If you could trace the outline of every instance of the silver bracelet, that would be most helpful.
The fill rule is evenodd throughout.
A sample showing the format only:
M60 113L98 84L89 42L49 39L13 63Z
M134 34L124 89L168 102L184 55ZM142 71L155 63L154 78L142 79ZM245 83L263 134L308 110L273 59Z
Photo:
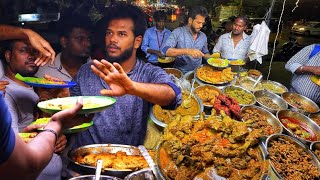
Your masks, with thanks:
M46 132L50 132L54 134L56 138L55 142L57 142L58 138L58 136L57 132L51 129L44 129L42 130L38 133Z

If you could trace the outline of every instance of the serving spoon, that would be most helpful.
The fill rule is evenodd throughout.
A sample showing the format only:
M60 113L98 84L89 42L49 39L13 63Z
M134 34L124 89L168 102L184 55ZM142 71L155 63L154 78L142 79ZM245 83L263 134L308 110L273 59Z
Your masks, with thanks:
M187 109L190 108L192 104L191 103L191 94L192 94L195 81L195 79L193 79L192 82L192 84L190 92L188 98L182 101L184 102L182 102L183 106Z
M100 180L101 173L103 161L102 160L98 160L97 163L95 175L95 180Z
M263 76L261 75L260 75L252 87L252 89L254 89L260 81L261 80Z

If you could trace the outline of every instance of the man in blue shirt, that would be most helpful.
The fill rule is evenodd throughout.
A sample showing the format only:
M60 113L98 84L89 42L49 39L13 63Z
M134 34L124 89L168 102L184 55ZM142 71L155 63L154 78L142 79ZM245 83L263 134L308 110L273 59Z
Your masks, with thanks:
M106 16L105 29L106 27L105 42L106 60L99 61L95 60L91 63L84 64L80 69L75 79L78 85L70 89L71 95L76 96L103 95L113 96L117 101L113 106L101 112L96 113L93 119L94 125L87 130L77 134L75 145L77 147L89 144L103 144L108 143L119 144L140 145L144 143L147 127L147 121L151 108L153 104L158 104L167 108L176 108L181 102L182 92L173 82L169 75L163 69L137 59L136 52L141 44L143 35L146 28L146 22L142 11L133 5L119 4L108 9Z
M171 33L171 31L166 28L165 27L166 13L162 11L156 11L153 16L153 17L155 21L155 26L148 29L146 31L144 35L143 40L141 47L142 51L144 51L145 52L149 62L153 64L158 65L158 57L162 57L163 55L160 50L165 41L167 40Z
M202 57L209 58L210 56L207 44L207 37L204 33L200 31L203 26L205 19L208 15L207 11L204 7L198 6L190 10L188 17L188 24L185 26L177 28L173 31L168 39L163 46L161 52L167 56L176 57L174 67L180 69L184 73L189 72L187 71L192 71L202 63Z

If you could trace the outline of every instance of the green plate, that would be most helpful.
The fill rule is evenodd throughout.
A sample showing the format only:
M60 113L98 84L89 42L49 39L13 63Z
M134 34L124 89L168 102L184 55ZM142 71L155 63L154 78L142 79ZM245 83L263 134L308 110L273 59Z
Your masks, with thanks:
M207 61L209 65L213 66L214 67L221 68L225 68L229 66L229 61L225 59L209 58Z
M78 114L89 114L99 112L104 110L115 103L116 99L110 97L104 96L82 96L83 98L83 106L82 110L79 111ZM37 106L44 112L52 114L58 112L62 110L71 108L76 104L78 97L79 96L74 96L72 97L58 98L45 101L39 102Z
M312 76L310 77L311 81L320 86L320 76Z
M72 127L72 128L67 129L62 132L65 134L76 133L81 132L86 130L94 124L92 120L91 122L88 123L84 123L80 125ZM42 124L44 125L48 123L50 119L51 118L40 118L30 124ZM38 129L40 130L43 128Z

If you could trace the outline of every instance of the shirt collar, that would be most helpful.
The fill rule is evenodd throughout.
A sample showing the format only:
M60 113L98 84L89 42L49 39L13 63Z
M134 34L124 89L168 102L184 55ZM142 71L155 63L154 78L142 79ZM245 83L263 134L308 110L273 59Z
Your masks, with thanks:
M244 31L242 37L243 40L248 38L249 37ZM231 40L231 36L232 32L229 32L228 35L228 36Z
M164 30L161 32L155 27L157 26L154 26L153 29L158 32L161 33L163 33L167 31L169 30L165 27L164 26Z

